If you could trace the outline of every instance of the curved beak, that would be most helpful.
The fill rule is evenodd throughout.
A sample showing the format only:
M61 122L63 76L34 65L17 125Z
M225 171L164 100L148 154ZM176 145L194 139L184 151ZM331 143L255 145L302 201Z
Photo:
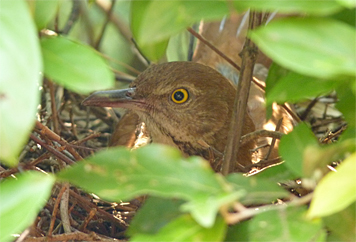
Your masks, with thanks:
M135 89L137 88L129 88L127 89L101 91L95 92L85 99L82 103L83 106L92 106L109 107L113 107L132 108L132 104L137 102L141 102L138 100L134 100L133 98L135 94Z

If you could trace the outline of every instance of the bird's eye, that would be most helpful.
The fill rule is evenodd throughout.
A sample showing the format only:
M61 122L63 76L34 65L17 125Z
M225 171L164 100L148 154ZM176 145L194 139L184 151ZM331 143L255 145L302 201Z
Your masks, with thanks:
M183 88L179 88L179 89L174 90L171 96L172 101L178 104L181 104L187 101L189 97L188 91L187 90Z

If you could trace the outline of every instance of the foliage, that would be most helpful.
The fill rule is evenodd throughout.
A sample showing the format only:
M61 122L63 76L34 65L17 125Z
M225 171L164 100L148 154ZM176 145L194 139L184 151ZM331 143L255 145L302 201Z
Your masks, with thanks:
M57 181L67 181L110 201L117 201L147 194L151 196L137 213L128 232L132 241L266 241L329 241L334 240L355 241L355 201L356 85L355 26L354 19L340 16L355 16L355 2L346 0L330 1L262 1L231 1L195 1L150 1L132 1L130 7L130 23L133 36L142 53L153 62L165 55L168 42L190 26L202 19L209 20L221 19L233 11L241 12L249 8L256 11L276 11L304 15L304 17L285 17L250 32L248 36L274 61L269 71L266 87L267 104L300 101L336 91L339 100L337 106L347 123L347 129L341 134L337 143L319 144L307 123L301 123L290 133L282 138L279 151L285 162L255 176L249 177L233 174L226 177L213 173L206 162L199 157L182 158L177 150L165 146L151 145L131 152L122 148L111 148L100 152L60 172L56 177ZM0 76L0 140L0 158L2 163L9 167L17 167L20 150L27 141L35 120L43 76L74 92L83 93L113 87L114 77L107 62L95 48L95 41L85 38L75 31L58 35L58 28L65 29L65 24L59 20L53 24L56 15L69 16L69 1L0 1L0 27L3 37L0 41L0 65L2 69ZM1 241L10 241L12 233L19 233L29 226L49 195L49 191L54 182L54 176L31 172L1 181L0 193L1 197L0 218L8 222L0 222ZM296 198L277 185L298 178L313 192L306 196L312 198L309 209L305 200ZM327 173L325 166L339 160L344 160L336 169L337 173ZM291 198L286 203L279 204L281 198ZM339 224L340 217L345 218L347 222ZM38 34L45 27L51 28ZM170 52L167 56L176 56ZM94 35L101 35L99 30ZM233 208L236 213L229 213ZM120 46L126 45L121 41Z

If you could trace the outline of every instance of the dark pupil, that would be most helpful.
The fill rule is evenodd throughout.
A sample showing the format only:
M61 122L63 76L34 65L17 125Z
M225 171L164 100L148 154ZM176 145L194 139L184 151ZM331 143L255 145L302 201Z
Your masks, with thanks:
M184 93L180 91L178 91L174 93L174 96L175 100L179 101L183 100L184 96Z

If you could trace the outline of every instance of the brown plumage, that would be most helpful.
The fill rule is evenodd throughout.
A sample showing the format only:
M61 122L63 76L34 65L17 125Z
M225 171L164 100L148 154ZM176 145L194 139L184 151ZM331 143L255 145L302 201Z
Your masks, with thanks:
M219 169L218 161L220 161L226 145L234 100L236 92L236 87L216 70L201 64L190 62L171 62L158 65L153 65L139 75L135 81L131 84L129 89L110 91L96 92L85 100L82 104L90 106L99 106L122 107L132 110L146 125L153 142L165 144L178 147L186 155L199 155L212 162L215 169ZM253 147L253 143L248 143L240 148L238 156L238 162L243 165L251 165L251 156L250 151ZM254 131L254 125L246 111L244 134Z

